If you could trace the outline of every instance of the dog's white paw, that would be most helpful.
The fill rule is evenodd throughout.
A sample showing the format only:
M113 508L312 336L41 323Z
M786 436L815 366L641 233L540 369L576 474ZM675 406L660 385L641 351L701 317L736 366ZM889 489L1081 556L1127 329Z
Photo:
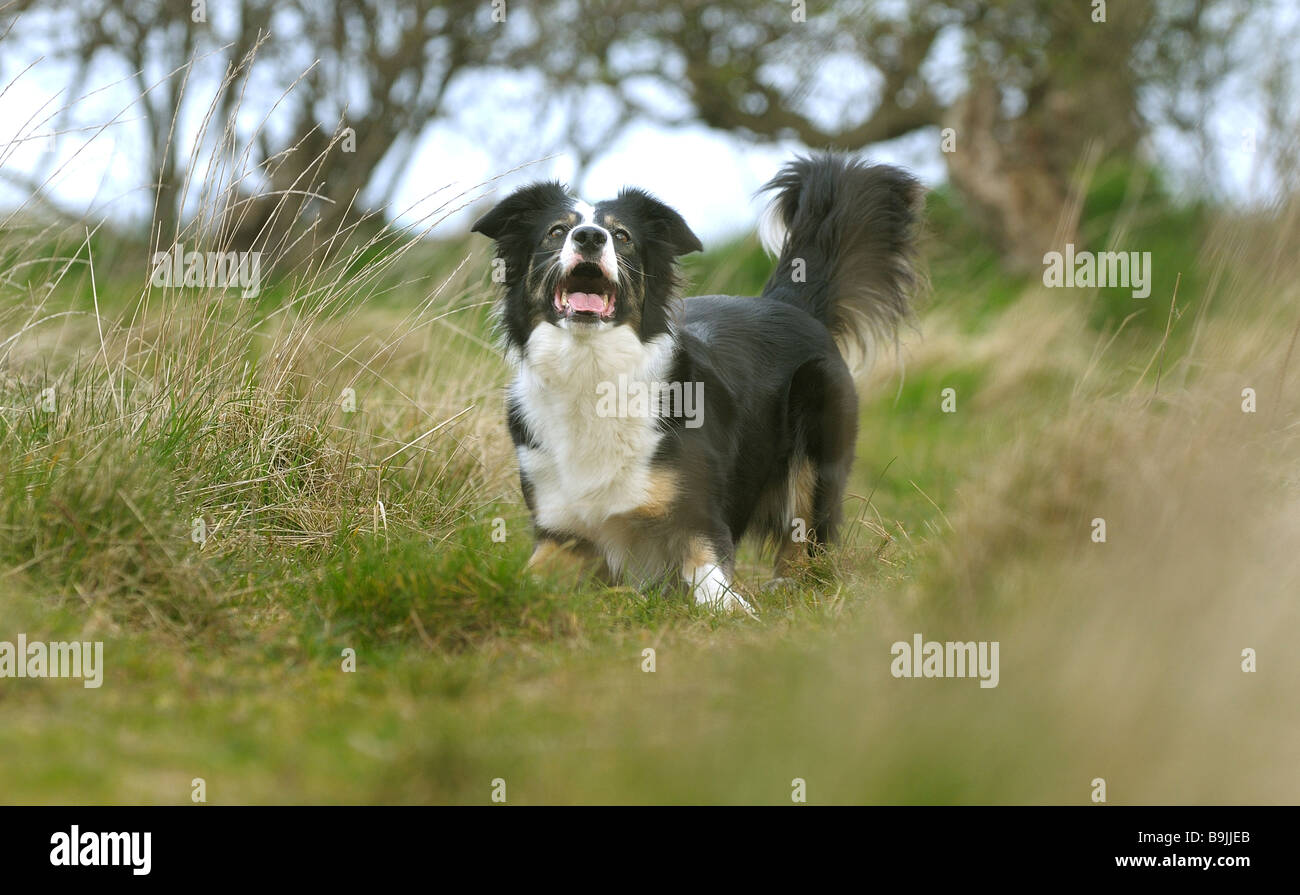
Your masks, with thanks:
M742 611L753 614L752 607L734 589L723 571L715 565L702 569L693 584L692 590L696 604L707 605L716 610L729 611Z

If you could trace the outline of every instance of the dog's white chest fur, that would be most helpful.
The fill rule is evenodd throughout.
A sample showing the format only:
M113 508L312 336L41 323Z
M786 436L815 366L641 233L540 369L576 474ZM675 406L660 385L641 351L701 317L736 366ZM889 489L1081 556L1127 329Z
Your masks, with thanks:
M582 535L611 553L620 553L619 546L607 542L604 522L612 516L632 511L646 502L651 486L650 461L664 435L657 420L650 416L616 416L601 404L598 385L618 382L621 374L628 381L653 382L666 378L674 347L667 334L643 344L628 325L585 332L543 324L534 329L509 391L538 447L519 447L519 463L532 484L537 522L545 529Z

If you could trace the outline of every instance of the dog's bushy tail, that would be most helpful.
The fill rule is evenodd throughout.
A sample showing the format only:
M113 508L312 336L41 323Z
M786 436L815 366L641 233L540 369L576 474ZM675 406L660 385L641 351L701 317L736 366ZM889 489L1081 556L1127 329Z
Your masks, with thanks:
M923 281L914 264L924 190L913 176L893 166L869 164L843 155L821 154L790 161L761 191L774 194L760 231L765 247L779 259L764 288L761 296L791 303L808 311L832 331L841 353L856 376L870 367L878 344L896 339L898 326L911 315L911 297Z

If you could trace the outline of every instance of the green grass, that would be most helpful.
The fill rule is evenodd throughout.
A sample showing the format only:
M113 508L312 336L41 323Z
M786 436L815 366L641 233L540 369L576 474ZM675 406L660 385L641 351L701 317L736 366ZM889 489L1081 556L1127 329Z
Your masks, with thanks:
M484 247L459 241L320 258L321 277L291 276L254 299L155 289L144 307L136 252L98 233L94 284L85 246L20 231L0 246L0 344L0 392L0 638L104 640L106 672L99 690L68 680L0 680L0 791L5 802L190 802L191 780L204 778L210 803L489 802L494 778L506 780L509 803L790 803L791 780L804 778L811 803L1088 803L1092 778L1106 777L1111 802L1293 802L1299 799L1296 653L1297 361L1288 357L1296 297L1294 216L1260 220L1180 207L1108 170L1089 195L1081 231L1099 245L1121 228L1123 245L1155 252L1159 273L1147 308L1115 337L1133 307L1131 296L1056 290L1004 273L944 193L932 197L927 257L933 292L903 346L901 368L886 358L864 392L844 541L794 589L759 593L768 561L746 547L739 570L760 617L714 615L674 593L531 579L522 572L531 541L501 415L506 366L493 349ZM1000 685L890 677L891 644L917 632L929 639L1000 641ZM757 292L768 266L749 238L691 260L693 291ZM1162 350L1172 278L1181 272L1178 316ZM1238 239L1218 280L1224 229L1256 237ZM1258 389L1261 413L1241 414L1240 389ZM1258 673L1239 670L1243 647L1260 653ZM32 407L46 387L55 388L55 413ZM1093 517L1107 519L1107 543L1089 539ZM940 409L945 388L956 390L956 413ZM355 389L357 412L341 408L342 389ZM16 258L81 258L21 267Z

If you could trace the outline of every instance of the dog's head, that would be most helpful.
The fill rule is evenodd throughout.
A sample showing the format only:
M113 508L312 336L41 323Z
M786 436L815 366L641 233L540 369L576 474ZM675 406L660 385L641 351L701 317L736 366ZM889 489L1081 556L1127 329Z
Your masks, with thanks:
M472 230L495 240L497 256L504 265L505 293L503 320L507 340L521 348L537 325L550 324L579 334L617 326L630 326L643 342L667 330L669 305L678 287L676 258L701 249L701 243L679 214L641 189L623 189L616 198L591 205L574 198L557 182L543 182L517 190L473 224Z

